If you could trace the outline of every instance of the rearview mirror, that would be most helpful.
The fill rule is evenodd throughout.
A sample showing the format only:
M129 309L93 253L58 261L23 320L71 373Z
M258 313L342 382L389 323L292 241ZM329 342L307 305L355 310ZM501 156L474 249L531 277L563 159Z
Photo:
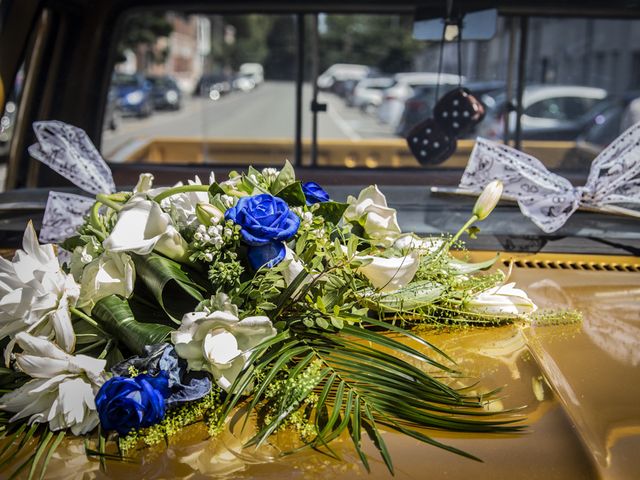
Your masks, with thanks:
M497 22L497 9L489 9L480 11L467 13L460 16L447 19L443 18L421 19L419 13L416 16L413 27L413 38L417 40L423 40L440 41L443 36L443 28L445 28L444 36L446 41L452 41L456 40L460 34L460 25L462 28L462 40L489 40L495 35Z

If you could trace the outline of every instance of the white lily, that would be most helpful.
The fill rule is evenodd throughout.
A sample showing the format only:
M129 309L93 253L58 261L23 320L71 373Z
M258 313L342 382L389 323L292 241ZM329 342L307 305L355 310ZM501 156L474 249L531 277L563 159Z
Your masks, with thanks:
M33 225L29 223L25 231L23 241L23 250L18 250L12 262L0 258L0 338L12 336L21 331L27 331L51 337L67 352L72 352L75 347L75 336L69 312L69 308L75 305L80 292L78 286L71 275L63 273L60 267L52 244L39 245Z
M401 232L397 221L396 210L388 207L386 198L374 184L361 191L357 199L352 196L348 197L347 202L349 206L342 217L347 221L352 222L357 222L361 224L367 237L380 245L389 246L397 239Z
M369 255L360 256L356 256L352 259L366 262L361 266L356 270L366 276L373 286L383 292L391 292L403 287L412 281L420 265L420 257L419 252L414 250L405 255L407 256L387 258Z
M181 325L177 331L172 332L171 337L178 355L187 360L189 369L194 370L205 370L211 373L219 386L228 392L242 370L247 367L250 355L249 350L266 340L275 336L277 332L268 317L262 316L247 317L241 321L232 311L217 310L212 312L201 311L188 313L183 316Z
M104 369L107 361L83 355L71 356L46 339L21 332L16 335L16 343L24 351L15 355L17 368L33 378L21 387L0 397L0 409L15 413L10 422L29 417L29 423L49 423L49 427L54 431L70 427L73 434L80 435L88 432L97 426L98 420L94 398L105 379Z
M85 267L82 273L80 296L76 305L90 312L94 305L101 299L113 294L126 298L130 297L133 292L135 280L135 269L131 257L125 253L105 252Z
M494 315L504 315L517 316L529 314L536 311L537 307L524 291L515 287L515 283L509 283L488 289L478 294L466 304L466 308L471 312L476 313Z
M135 195L118 213L118 219L110 235L103 241L103 246L106 250L114 252L123 252L128 251L142 255L149 254L153 249L175 260L186 260L187 244L173 224L169 215L155 202Z

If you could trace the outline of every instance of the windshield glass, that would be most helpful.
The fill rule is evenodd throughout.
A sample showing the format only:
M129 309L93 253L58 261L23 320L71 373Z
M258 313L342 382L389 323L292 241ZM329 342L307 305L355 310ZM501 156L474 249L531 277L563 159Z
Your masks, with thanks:
M434 106L445 93L463 86L482 103L486 112L483 121L462 135L440 168L463 169L476 136L515 142L551 169L572 170L577 177L586 177L585 151L597 153L628 126L633 114L632 91L640 82L640 21L634 20L551 18L530 18L526 32L515 18L499 16L494 37L488 40L464 40L464 28L460 42L423 41L412 38L413 15L377 14L222 15L142 12L125 16L112 83L120 89L108 101L101 152L112 162L183 164L280 164L285 157L300 165L354 168L425 168L410 151L405 140L414 128L432 115ZM517 125L519 45L525 35L522 104L519 131ZM158 87L173 89L171 94L158 92ZM138 76L147 78L147 86Z

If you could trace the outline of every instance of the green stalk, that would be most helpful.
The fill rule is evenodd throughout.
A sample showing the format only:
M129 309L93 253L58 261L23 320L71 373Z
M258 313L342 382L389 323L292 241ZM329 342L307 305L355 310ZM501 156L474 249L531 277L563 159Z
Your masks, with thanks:
M107 335L97 322L89 316L80 310L75 307L70 307L70 312L78 317L96 329L100 332L106 335Z
M118 212L122 209L122 205L119 203L115 201L110 198L112 196L105 194L97 194L96 197L97 202L98 202L107 206Z
M478 220L478 216L476 215L472 215L471 217L455 235L450 241L447 246L448 250L459 238L470 226Z
M102 204L103 203L96 201L90 211L90 223L93 228L97 231L103 234L99 236L101 241L106 238L106 231L103 223L99 215L99 209Z
M154 197L154 201L158 202L158 203L164 199L176 194L182 193L193 192L208 192L209 188L209 185L199 185L186 185L173 187L166 190Z

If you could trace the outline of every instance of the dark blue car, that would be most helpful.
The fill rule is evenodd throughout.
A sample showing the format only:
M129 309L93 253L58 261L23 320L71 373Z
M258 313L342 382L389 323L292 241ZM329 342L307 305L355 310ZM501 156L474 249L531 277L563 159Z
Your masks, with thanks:
M120 110L123 115L141 117L147 117L153 113L154 108L152 96L152 85L142 75L134 75L115 73L112 84L116 89Z

